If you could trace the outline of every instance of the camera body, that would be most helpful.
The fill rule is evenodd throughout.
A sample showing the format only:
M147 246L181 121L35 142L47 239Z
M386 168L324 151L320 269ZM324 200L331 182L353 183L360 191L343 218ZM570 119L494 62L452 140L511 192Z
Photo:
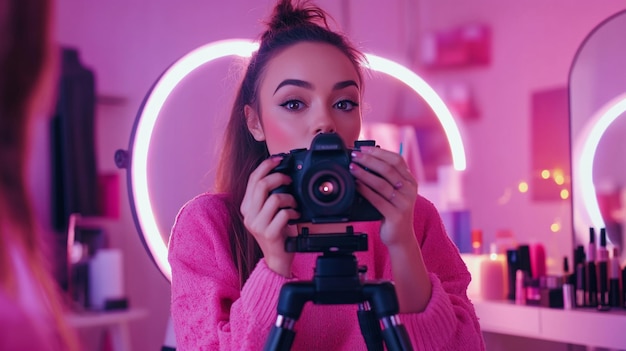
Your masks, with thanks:
M341 138L336 133L322 133L315 136L309 149L295 149L287 153L277 154L283 157L281 163L273 169L272 173L279 172L288 175L292 178L292 184L274 189L271 193L288 193L295 197L300 218L288 221L290 224L311 222L312 223L334 223L368 221L374 221L382 219L382 215L373 205L357 192L355 180L349 170L352 149L346 148ZM371 140L355 141L355 151L362 146L375 146L375 141Z

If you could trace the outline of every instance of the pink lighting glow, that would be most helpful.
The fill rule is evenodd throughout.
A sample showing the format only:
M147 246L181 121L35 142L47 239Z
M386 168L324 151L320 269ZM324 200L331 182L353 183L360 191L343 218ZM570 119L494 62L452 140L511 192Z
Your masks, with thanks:
M258 48L258 44L250 40L242 39L233 39L214 42L200 47L188 53L168 68L157 81L146 98L137 120L134 141L129 152L131 156L130 165L131 189L138 221L147 247L161 272L171 281L171 269L167 260L167 243L160 231L153 211L150 193L148 186L148 155L153 129L160 112L168 97L184 78L198 68L212 61L223 57L232 56L248 57ZM452 154L453 166L456 171L466 170L466 160L464 147L458 127L452 114L439 96L423 79L407 68L390 60L370 54L365 54L369 64L367 68L387 74L403 82L423 98L439 118L448 140Z

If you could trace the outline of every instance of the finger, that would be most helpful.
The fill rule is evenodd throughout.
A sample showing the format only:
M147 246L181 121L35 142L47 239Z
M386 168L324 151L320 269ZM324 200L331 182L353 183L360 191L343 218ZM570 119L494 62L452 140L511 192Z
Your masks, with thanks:
M349 166L351 174L359 181L365 184L374 191L387 200L391 200L385 195L392 194L395 189L387 180L369 171L364 169L360 164L352 163Z
M374 147L363 147L361 152L356 151L352 153L352 158L354 162L356 162L370 170L379 174L388 180L389 183L396 188L401 188L405 183L417 184L413 176L409 170L403 157L397 153Z
M281 186L290 184L292 181L291 177L282 173L271 173L273 174L265 175L263 178L257 179L257 175L251 178L248 183L246 192L242 201L240 208L241 212L258 212L272 190L274 190ZM263 172L258 173L263 175Z
M246 216L250 218L251 223L250 226L254 227L255 231L264 232L269 232L268 226L282 209L293 209L297 206L295 200L291 194L278 193L270 195L267 199L264 199L258 211L247 213ZM282 224L283 226L287 224L286 219ZM290 214L288 219L292 219L293 215Z
M274 156L267 159L261 162L257 167L250 175L248 180L247 189L246 193L252 188L256 187L256 183L265 177L279 164L283 157L278 156Z

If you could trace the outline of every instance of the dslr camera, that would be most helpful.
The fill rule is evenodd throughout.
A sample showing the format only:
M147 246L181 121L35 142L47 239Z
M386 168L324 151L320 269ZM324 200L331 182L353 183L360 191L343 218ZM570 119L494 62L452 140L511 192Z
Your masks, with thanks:
M288 221L290 224L311 222L312 223L335 223L365 221L374 221L382 219L382 215L373 205L357 192L355 180L349 170L352 149L346 148L341 138L336 133L322 133L315 136L309 149L294 149L289 152L275 155L284 157L281 162L271 173L279 172L288 175L292 178L292 184L274 189L271 193L288 193L295 197L300 218ZM376 146L373 140L355 141L354 149L358 150L361 146Z

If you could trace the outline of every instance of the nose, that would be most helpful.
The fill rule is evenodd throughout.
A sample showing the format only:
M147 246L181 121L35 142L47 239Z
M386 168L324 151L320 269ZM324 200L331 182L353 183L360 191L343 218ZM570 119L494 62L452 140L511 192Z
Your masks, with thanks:
M315 134L324 133L336 133L336 127L335 122L330 113L324 111L317 115L314 121L313 127Z

